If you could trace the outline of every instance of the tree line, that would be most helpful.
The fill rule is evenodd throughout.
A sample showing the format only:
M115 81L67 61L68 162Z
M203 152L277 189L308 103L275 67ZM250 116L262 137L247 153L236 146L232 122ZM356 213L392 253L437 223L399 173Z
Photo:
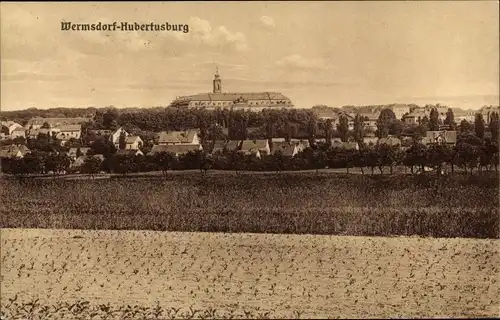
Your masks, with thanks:
M331 146L327 143L320 143L307 148L292 157L285 156L279 151L269 155L263 155L260 159L252 155L245 155L240 152L218 152L211 154L202 151L190 152L177 157L173 154L164 152L151 155L140 156L118 155L108 149L103 161L91 155L99 154L92 148L81 167L72 169L70 159L67 155L41 151L34 151L23 158L2 159L2 172L19 175L51 172L55 174L77 170L82 173L93 174L104 172L125 174L135 172L161 171L166 173L171 170L200 170L203 174L210 170L259 171L319 170L326 168L344 168L348 174L351 168L359 168L362 174L379 172L392 174L394 167L404 165L411 173L426 172L427 168L433 168L438 175L446 168L452 173L459 168L470 174L486 170L498 170L499 155L498 144L488 139L482 139L472 134L461 136L456 146L443 145L425 145L415 141L406 149L385 144L370 146L363 145L359 150L349 150Z
M360 141L363 136L373 134L380 138L392 135L397 137L406 136L423 137L428 130L435 131L445 126L450 130L458 130L463 133L474 132L481 138L487 132L498 131L498 113L486 124L481 113L477 114L473 124L465 120L456 124L452 108L448 109L445 121L441 120L436 108L432 108L429 117L424 116L415 124L409 124L397 118L390 107L376 106L381 111L376 123L376 128L370 128L362 125L366 119L358 114L354 119L354 129L350 131L348 117L344 109L322 107L310 109L291 109L254 111L222 109L208 110L200 108L157 108L141 109L137 108L117 109L112 107L100 109L93 108L79 109L62 108L46 110L31 109L19 111L2 112L2 118L14 120L24 124L33 116L73 117L82 116L91 117L90 121L82 126L83 135L82 139L83 145L96 139L90 132L94 130L115 130L122 127L129 132L140 136L146 147L154 144L154 133L162 131L179 131L191 129L199 130L202 141L284 138L296 138L313 140L317 138L339 138L343 141L351 140ZM333 126L331 119L319 119L314 111L322 109L336 110L340 116L337 126ZM350 112L356 109L345 108Z

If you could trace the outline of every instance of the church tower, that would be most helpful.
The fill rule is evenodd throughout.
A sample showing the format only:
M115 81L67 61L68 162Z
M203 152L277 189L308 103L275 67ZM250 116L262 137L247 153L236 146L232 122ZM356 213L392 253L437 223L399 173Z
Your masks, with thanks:
M217 66L215 76L213 82L213 93L221 93L222 86L221 85L221 81L218 70L218 68Z

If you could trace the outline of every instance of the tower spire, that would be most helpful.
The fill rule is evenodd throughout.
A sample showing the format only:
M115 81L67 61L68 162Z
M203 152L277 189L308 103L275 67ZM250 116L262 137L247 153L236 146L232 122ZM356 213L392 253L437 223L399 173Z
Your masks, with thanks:
M213 82L213 93L221 93L222 86L221 84L221 80L219 75L218 66L216 66L216 71Z

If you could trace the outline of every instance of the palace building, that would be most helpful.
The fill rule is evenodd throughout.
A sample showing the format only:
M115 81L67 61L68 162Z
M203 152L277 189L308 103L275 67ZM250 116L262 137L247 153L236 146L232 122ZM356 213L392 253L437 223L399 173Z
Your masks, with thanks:
M170 105L170 107L183 108L200 108L213 109L217 108L238 109L256 111L261 111L265 109L272 109L293 108L294 106L291 100L287 97L280 93L274 92L222 92L222 82L217 68L213 81L213 93L203 93L187 96L177 97Z

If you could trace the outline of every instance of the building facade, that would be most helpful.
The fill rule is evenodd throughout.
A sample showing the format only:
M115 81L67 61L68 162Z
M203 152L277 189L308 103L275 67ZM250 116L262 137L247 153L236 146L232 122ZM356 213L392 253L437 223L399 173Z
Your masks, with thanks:
M170 107L183 108L199 108L212 109L221 108L257 111L261 111L265 109L272 109L293 108L294 106L291 100L282 94L277 92L222 92L222 81L217 69L213 81L213 88L212 93L203 93L187 96L179 97L170 103Z

